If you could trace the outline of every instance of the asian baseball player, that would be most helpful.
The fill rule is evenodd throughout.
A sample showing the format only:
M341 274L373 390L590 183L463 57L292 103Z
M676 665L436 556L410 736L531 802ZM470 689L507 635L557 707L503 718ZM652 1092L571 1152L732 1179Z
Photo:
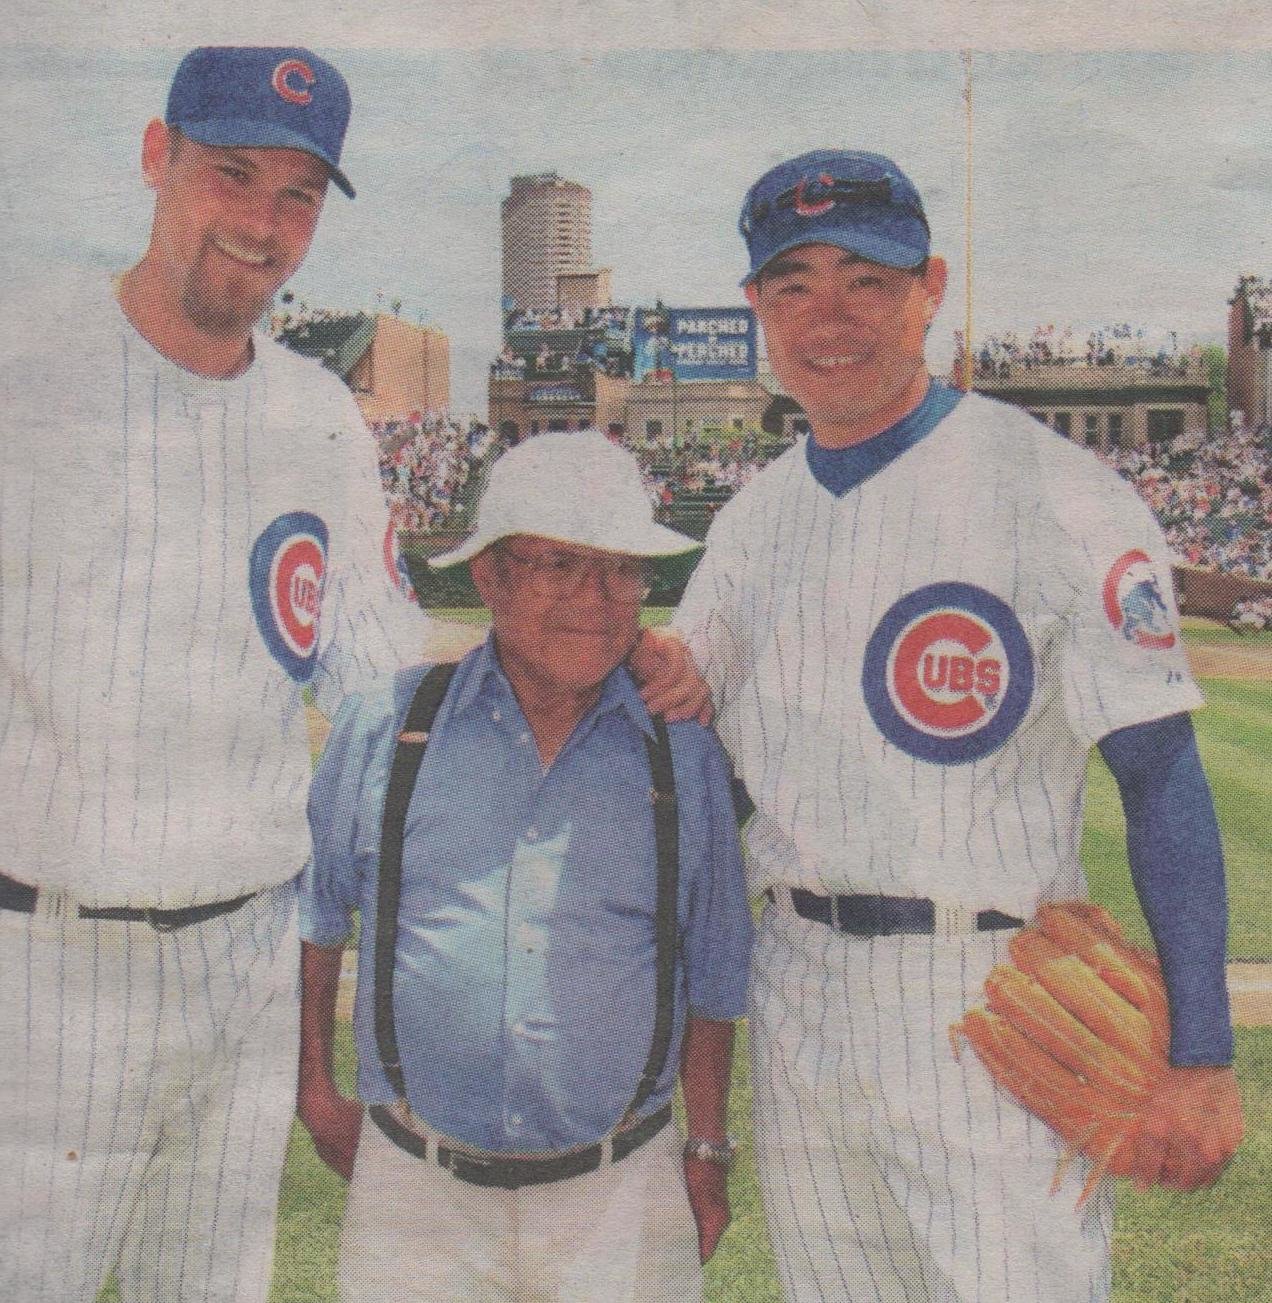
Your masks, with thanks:
M419 656L424 616L394 592L380 557L385 521L370 442L351 397L338 381L252 329L308 250L329 181L353 196L338 162L349 113L349 91L337 70L303 49L202 48L185 57L173 80L165 119L146 128L141 167L156 200L149 247L118 281L88 276L9 318L2 371L7 418L0 489L0 923L0 1163L0 1297L25 1303L90 1301L113 1268L126 1300L258 1302L268 1296L277 1186L295 1096L298 954L293 879L305 861L309 765L302 692L310 686L329 715L352 682Z
M1071 1170L1060 1195L1047 1196L1060 1141L995 1087L974 1055L955 1061L946 1030L980 994L1013 929L1044 900L1085 895L1079 847L1087 750L1098 743L1123 792L1133 877L1162 959L1172 1010L1171 1069L1152 1097L1135 1161L1136 1178L1185 1190L1213 1181L1241 1138L1224 976L1225 886L1215 818L1186 712L1202 703L1181 647L1164 540L1136 494L1092 458L1017 410L931 381L923 341L946 285L917 190L888 158L829 149L794 158L765 174L746 195L740 226L751 258L745 289L761 320L773 371L807 412L813 433L765 470L720 512L675 621L718 704L720 733L759 810L749 833L751 887L768 895L755 950L750 1011L757 1154L767 1216L785 1293L790 1300L1097 1300L1109 1294L1111 1181L1077 1214L1083 1171ZM646 691L653 710L681 690L670 681Z

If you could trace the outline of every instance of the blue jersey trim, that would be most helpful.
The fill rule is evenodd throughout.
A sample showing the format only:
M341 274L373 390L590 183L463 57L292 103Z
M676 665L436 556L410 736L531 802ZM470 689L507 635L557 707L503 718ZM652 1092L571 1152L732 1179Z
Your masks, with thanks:
M917 407L895 424L862 443L841 449L825 448L817 442L815 432L806 441L806 456L810 471L820 484L833 494L840 497L861 484L926 436L952 411L964 395L961 391L933 379L923 399Z

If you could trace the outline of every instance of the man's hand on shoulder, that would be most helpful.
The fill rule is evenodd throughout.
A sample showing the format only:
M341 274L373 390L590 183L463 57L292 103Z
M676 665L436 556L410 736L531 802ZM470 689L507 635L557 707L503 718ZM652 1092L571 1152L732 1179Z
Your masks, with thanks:
M298 1115L312 1137L317 1153L324 1163L346 1180L350 1180L362 1125L363 1108L360 1102L343 1097L331 1080L317 1077L306 1079L303 1073L298 1092Z
M1143 1105L1142 1126L1128 1174L1142 1191L1155 1183L1179 1191L1197 1190L1213 1184L1235 1152L1244 1135L1242 1108L1235 1075L1231 1067L1169 1067Z
M629 659L629 664L650 714L661 714L671 722L696 719L705 726L711 722L714 712L709 689L684 642L670 630L644 629Z

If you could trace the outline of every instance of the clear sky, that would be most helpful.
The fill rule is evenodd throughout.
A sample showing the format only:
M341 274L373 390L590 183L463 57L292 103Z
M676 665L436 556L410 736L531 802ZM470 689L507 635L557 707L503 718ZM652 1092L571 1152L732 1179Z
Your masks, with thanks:
M965 135L962 64L956 52L598 51L343 49L319 46L348 75L355 104L343 165L360 193L352 204L332 191L312 252L290 288L308 304L353 309L401 297L405 316L441 326L451 339L454 409L484 411L485 367L499 347L499 202L513 173L553 169L593 190L593 261L613 269L616 300L701 306L737 303L744 260L735 218L745 187L771 163L809 148L838 144L891 154L925 195L936 246L951 262L951 289L932 335L933 361L943 368L963 319ZM1223 338L1227 300L1240 273L1272 274L1272 138L1264 116L1272 53L980 53L974 58L974 333L1070 322L1079 330L1123 320L1182 340ZM0 50L0 217L9 229L0 266L11 284L51 260L118 270L143 248L151 209L137 166L142 128L161 108L181 49L101 49L77 53L26 45Z

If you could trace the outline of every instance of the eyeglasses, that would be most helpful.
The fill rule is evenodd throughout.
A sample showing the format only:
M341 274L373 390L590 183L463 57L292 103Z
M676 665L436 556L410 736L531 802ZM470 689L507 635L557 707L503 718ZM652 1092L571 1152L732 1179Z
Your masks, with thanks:
M641 602L651 591L649 568L644 559L628 557L589 556L571 552L550 552L538 557L525 556L508 547L502 547L499 553L525 569L527 585L539 595L557 599L571 598L579 592L590 573L596 573L605 596L614 601Z

